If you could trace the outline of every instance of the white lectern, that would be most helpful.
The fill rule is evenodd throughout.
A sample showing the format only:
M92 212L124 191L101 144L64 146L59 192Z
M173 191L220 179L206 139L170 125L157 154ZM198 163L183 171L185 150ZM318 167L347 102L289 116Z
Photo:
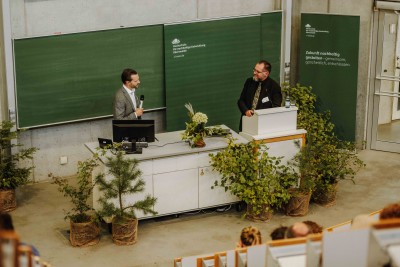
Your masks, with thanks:
M242 126L243 132L252 135L256 135L269 134L278 132L291 131L296 130L297 124L297 112L298 108L296 107L284 108L286 107L278 107L274 108L259 110L255 110L254 115L251 117L243 116L242 121Z
M242 132L239 134L248 140L262 140L268 144L269 149L268 153L273 156L283 156L285 161L291 159L299 150L299 146L296 145L294 141L299 141L301 146L305 144L305 137L306 131L303 129L297 129L297 112L298 108L294 106L288 107L290 108L281 107L259 110L255 110L254 115L251 117L242 116Z

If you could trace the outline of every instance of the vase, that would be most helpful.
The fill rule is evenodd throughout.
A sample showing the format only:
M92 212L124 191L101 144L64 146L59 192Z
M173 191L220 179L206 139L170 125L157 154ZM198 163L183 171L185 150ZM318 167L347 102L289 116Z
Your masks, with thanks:
M247 207L246 218L251 221L256 222L265 222L269 221L272 217L272 210L269 206L265 204L262 209L261 212L257 213L253 210L253 208L251 204L248 204Z
M286 215L293 216L304 216L308 214L309 209L309 205L311 196L311 192L306 193L295 190L297 189L292 189L291 191L290 189L291 197L285 208L285 211Z
M324 207L330 207L336 204L336 195L338 186L337 182L333 184L326 187L324 187L316 188L312 195L312 201L315 203Z
M203 139L201 139L199 140L194 143L194 146L199 148L207 146L206 145L206 144Z
M97 223L96 223L92 221L80 223L73 222L71 219L70 224L70 241L72 246L77 247L83 247L90 246L94 245L98 243L100 239L100 229Z
M15 210L17 206L16 199L16 194L15 189L0 189L0 212L9 212Z
M131 245L136 243L137 241L138 220L136 219L127 219L123 222L112 222L112 236L113 242L117 245Z

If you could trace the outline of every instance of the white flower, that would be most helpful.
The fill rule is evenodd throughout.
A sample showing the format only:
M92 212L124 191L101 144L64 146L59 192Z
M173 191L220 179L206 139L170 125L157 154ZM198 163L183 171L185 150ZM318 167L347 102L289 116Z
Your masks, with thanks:
M198 112L194 114L192 118L192 121L198 124L203 123L207 123L208 119L207 115L203 113L199 112Z

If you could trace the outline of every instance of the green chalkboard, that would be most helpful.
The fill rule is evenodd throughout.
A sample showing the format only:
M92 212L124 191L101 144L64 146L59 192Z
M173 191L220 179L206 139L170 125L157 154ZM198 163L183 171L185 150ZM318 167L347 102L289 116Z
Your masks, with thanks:
M128 67L139 71L141 82L140 93L145 95L145 109L165 107L163 50L163 25L128 28L53 36L14 40L16 83L17 115L19 128L27 128L112 115L112 103L115 90L121 86L120 76L123 69Z
M281 54L282 22L282 12L276 12L261 14L261 58L262 58L270 62L272 66L272 71L270 75L272 79L273 79L279 83L280 81Z
M351 141L355 140L356 113L357 99L358 64L359 44L359 34L360 20L359 16L332 15L330 14L301 14L301 21L300 64L300 83L307 86L312 86L314 92L318 98L318 108L321 110L330 110L332 115L332 120L335 125L335 132L340 138Z
M201 111L209 117L208 125L224 124L238 132L241 113L236 105L246 79L252 76L252 71L256 62L261 59L262 46L261 41L261 16L256 16L197 22L175 25L166 25L164 31L166 93L167 115L167 131L184 129L188 117L184 104L190 102L196 111ZM276 44L279 48L274 48L270 53L280 53L280 37L279 37ZM268 27L264 27L263 35L268 36ZM268 60L268 52L262 55ZM272 45L269 39L265 43ZM279 70L279 63L274 69Z

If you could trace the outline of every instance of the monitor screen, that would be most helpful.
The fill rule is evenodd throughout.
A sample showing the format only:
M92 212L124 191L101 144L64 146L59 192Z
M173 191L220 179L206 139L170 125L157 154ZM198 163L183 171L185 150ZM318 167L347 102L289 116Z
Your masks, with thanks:
M131 142L155 142L155 127L154 120L112 120L113 132L113 141L116 142L128 141Z

